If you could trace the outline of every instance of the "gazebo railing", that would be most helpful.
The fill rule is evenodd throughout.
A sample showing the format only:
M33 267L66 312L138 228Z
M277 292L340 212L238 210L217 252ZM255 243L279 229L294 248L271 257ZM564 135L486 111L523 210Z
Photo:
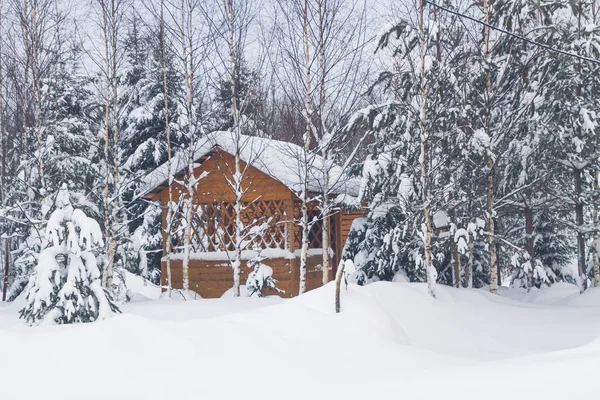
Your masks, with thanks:
M292 222L287 220L286 209L286 200L258 200L252 202L244 203L241 217L243 225L242 236L245 240L244 248L251 249L288 249L290 244L287 236ZM191 220L191 252L201 252L230 251L235 249L235 223L236 219L234 203L220 202L205 204L195 204ZM183 252L185 222L183 210L175 216L173 235L173 243L175 252ZM253 234L252 231L259 231L261 234Z

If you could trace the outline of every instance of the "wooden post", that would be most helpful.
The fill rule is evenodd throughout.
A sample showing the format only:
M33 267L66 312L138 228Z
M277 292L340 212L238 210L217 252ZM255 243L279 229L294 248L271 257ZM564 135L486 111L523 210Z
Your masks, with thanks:
M336 276L336 281L335 302L335 313L339 313L341 309L340 300L340 293L341 283L345 266L344 262L340 262L339 265Z

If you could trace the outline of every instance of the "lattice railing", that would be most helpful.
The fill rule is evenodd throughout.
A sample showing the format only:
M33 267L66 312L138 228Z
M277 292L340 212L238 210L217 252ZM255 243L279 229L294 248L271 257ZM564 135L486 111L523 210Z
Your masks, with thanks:
M314 221L309 232L309 248L322 248L322 222L320 218L320 211L316 202L309 203L308 212L309 221ZM301 210L302 207L300 202L296 202L294 209L294 219L296 222L294 226L294 248L299 249L302 247L302 229L300 222L302 217ZM330 222L330 246L333 247L335 243L335 229L334 224Z
M257 248L276 248L285 249L289 247L287 232L286 202L282 200L258 200L250 203L243 203L241 218L243 227L241 236L245 239L244 247L248 249ZM235 250L235 227L236 215L234 203L226 203L201 204L194 205L191 221L191 252L208 252L230 250ZM184 243L185 221L183 210L176 217L173 234L175 251L182 252ZM259 234L252 233L259 230Z

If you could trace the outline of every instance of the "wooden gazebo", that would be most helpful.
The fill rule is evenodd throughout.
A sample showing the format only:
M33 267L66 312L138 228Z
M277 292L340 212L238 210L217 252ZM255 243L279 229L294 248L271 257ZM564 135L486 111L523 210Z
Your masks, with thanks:
M300 147L290 143L244 135L236 147L230 132L216 132L202 139L193 154L195 177L202 177L196 187L193 202L192 233L190 265L190 288L205 298L221 297L233 284L233 275L230 262L235 228L235 194L230 184L235 163L233 154L239 147L244 175L242 186L244 190L242 222L246 228L259 224L265 227L260 235L253 236L241 256L246 262L259 254L273 270L273 277L279 281L278 288L284 291L281 296L290 297L298 294L300 254L302 236L301 227L298 223L301 215L301 201L299 197L303 173L300 168L303 152ZM364 215L362 210L347 211L341 209L330 217L330 230L331 266L334 273L353 220ZM313 224L309 237L309 255L307 265L307 291L322 285L322 222L318 221ZM142 196L161 203L163 211L163 243L166 243L166 206L168 202L167 166L163 165L149 175ZM176 213L172 231L173 252L171 256L172 288L182 288L183 214ZM330 199L347 205L357 194L357 182L344 176L339 166L330 171L330 180L333 184ZM315 156L309 160L309 195L314 201L310 203L309 214L311 220L319 217L318 200L321 195L321 159ZM172 189L173 203L180 203L185 192L183 185L186 179L187 156L173 158L172 169L175 179ZM241 272L241 281L243 285L251 269L243 262ZM163 256L162 267L162 282L166 286L165 260Z

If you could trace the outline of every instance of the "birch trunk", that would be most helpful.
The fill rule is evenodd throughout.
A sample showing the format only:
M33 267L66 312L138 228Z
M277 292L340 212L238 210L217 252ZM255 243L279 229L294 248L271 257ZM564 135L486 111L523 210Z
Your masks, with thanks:
M24 120L25 128L23 142L23 154L21 157L22 162L29 156L29 129L30 123L29 119L30 115L30 103L27 91L25 92L25 116ZM25 88L29 88L30 70L30 65L31 61L28 53L26 55L24 79ZM22 32L25 48L29 48L29 35L27 26L22 26ZM24 0L24 17L27 18L29 11L29 0ZM24 182L29 182L29 174L28 167L24 167L23 169L24 179L23 177Z
M310 59L309 36L308 6L309 0L305 0L304 5L304 15L303 22L306 68L306 101L305 108L306 128L304 136L304 155L303 164L304 174L303 178L302 209L302 243L300 264L299 289L299 294L306 292L306 269L309 243L308 238L310 229L308 218L308 185L309 159L311 139L311 125L312 108L311 101L311 82Z
M596 167L594 170L594 203L593 216L594 224L593 247L592 253L593 265L594 287L600 286L600 268L598 256L599 256L599 234L598 230L599 214L597 197L600 191L600 172ZM592 1L592 22L597 23L597 11L596 0ZM597 150L598 142L598 137L597 133L594 137L594 146Z
M6 175L6 148L4 120L4 70L2 60L4 55L2 45L2 40L0 40L0 163L0 205L4 208L6 205L5 193ZM2 295L2 302L6 301L8 286L8 277L10 270L9 254L10 250L10 238L4 239L3 270ZM4 4L3 0L0 0L0 33L3 32L4 21L4 17L3 13L4 9Z
M182 265L182 286L184 291L189 290L189 267L191 247L192 224L192 220L194 209L193 203L196 180L194 174L195 127L195 116L193 94L193 85L191 59L193 54L191 31L186 32L186 28L191 29L191 11L187 10L187 23L186 20L186 13L185 0L181 0L181 28L180 32L183 49L184 75L187 95L188 133L189 137L188 154L188 175L186 185L186 198L184 202L184 216L186 223L184 230L184 249Z
M110 121L111 99L111 82L110 71L111 73L110 63L108 19L106 5L104 0L100 0L102 15L102 27L104 39L105 63L105 109L104 122L105 126L104 137L105 177L103 196L104 210L105 235L107 247L106 251L107 253L106 264L102 279L102 286L109 289L109 275L112 268L113 257L111 256L113 252L112 247L112 233L110 203L109 195L110 173L110 155L109 151L110 147Z
M473 285L473 246L474 246L472 238L469 238L468 251L468 264L467 264L465 273L466 275L466 287L470 289L472 289Z
M120 176L120 158L119 137L120 133L119 110L118 78L117 73L117 63L118 55L117 48L118 44L117 35L117 25L118 11L116 2L119 0L111 0L111 54L111 73L112 77L111 82L113 119L113 193L114 203L112 219L113 231L111 238L111 248L108 281L108 287L112 286L116 253L117 249L117 237L122 227L120 226L119 219L123 210L121 208L122 203L121 199Z
M419 24L420 36L421 58L421 68L420 72L421 84L421 101L420 124L420 158L423 210L425 222L424 240L425 250L425 264L428 292L433 297L437 296L435 288L436 282L436 274L432 263L431 246L431 238L432 226L430 205L431 201L431 197L429 185L428 166L428 142L426 121L427 113L427 99L426 76L425 64L426 48L424 20L424 1L421 0L419 8Z
M235 26L234 22L235 12L233 0L224 0L224 8L228 26L229 41L230 71L230 81L232 89L231 102L232 103L231 112L233 120L233 128L235 148L234 163L235 161L235 170L233 178L233 183L235 195L234 213L235 211L234 252L233 266L234 284L233 289L235 298L240 296L240 277L242 258L244 228L241 214L243 210L243 190L242 186L243 176L243 172L241 166L241 132L237 94L237 76L239 65L239 60L234 41L235 39Z
M583 232L584 218L584 205L582 197L582 177L583 171L577 167L574 172L574 181L576 201L576 214L577 236L578 258L578 271L581 282L580 291L581 293L587 289L587 269L585 263L585 237ZM581 40L583 8L582 0L578 0L578 40ZM581 138L582 134L581 126L578 126L577 131L578 138ZM581 97L581 86L577 86L577 95ZM577 68L578 72L581 73L581 62L579 62Z
M528 205L525 209L525 221L526 235L525 233L526 241L526 246L527 252L529 256L529 260L532 269L534 268L535 264L534 254L533 221L533 211ZM527 281L527 291L529 292L533 285L533 269L526 277Z
M582 169L576 169L574 175L576 199L576 216L577 234L578 256L578 270L581 281L580 291L582 292L587 289L587 274L585 262L585 239L583 231L584 219L584 206L582 198Z
M486 132L489 138L490 146L487 153L487 164L488 172L487 195L488 221L490 264L490 293L498 294L498 271L495 232L495 208L493 172L494 168L493 151L493 133L491 127L491 111L490 107L491 95L491 78L490 63L491 55L490 40L489 17L489 0L484 0L484 16L486 25L484 29L485 53L486 77Z
M45 169L43 155L43 135L41 119L41 97L42 97L39 52L40 48L40 35L38 23L38 6L37 2L33 2L32 7L32 22L31 20L32 39L30 46L27 50L30 55L32 75L34 108L34 125L37 147L37 159L41 199L42 206L46 205L47 187L46 189Z
M452 243L452 250L454 261L453 269L454 281L454 285L456 288L460 288L461 284L461 258L456 245L453 241Z
M163 80L164 111L165 117L165 130L167 145L167 158L168 180L168 198L166 223L167 237L165 245L166 255L167 289L167 294L170 299L172 290L171 255L172 251L172 235L173 213L173 201L172 184L173 180L172 171L172 159L171 146L169 105L168 100L167 69L166 58L164 16L164 0L161 0L160 9L160 26L161 48L161 61Z
M4 274L3 283L2 302L6 301L7 294L8 290L8 278L10 262L10 247L11 239L6 237L4 245L5 249L4 254Z
M327 2L322 0L318 2L319 25L319 37L320 78L320 110L321 140L323 164L323 198L321 210L322 226L322 281L323 285L328 284L330 277L330 256L329 252L330 244L330 221L329 219L331 215L329 194L330 190L330 176L329 143L322 143L329 139L327 133L325 104L326 102L326 68L325 45L325 19Z

